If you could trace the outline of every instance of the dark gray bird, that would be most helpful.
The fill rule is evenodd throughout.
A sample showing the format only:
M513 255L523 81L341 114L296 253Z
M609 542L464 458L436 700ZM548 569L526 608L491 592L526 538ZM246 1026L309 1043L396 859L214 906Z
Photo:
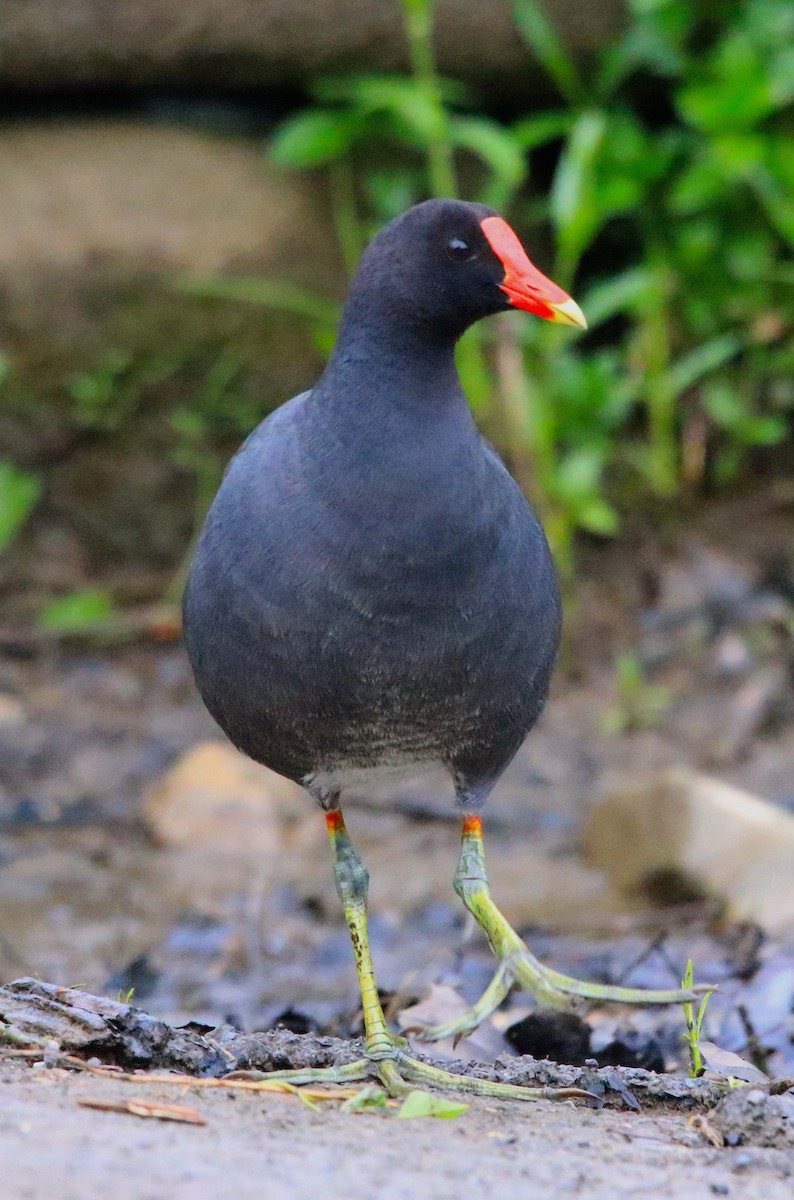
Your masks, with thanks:
M353 941L365 1015L368 1057L351 1067L287 1074L294 1080L362 1078L374 1072L395 1093L410 1079L505 1095L503 1086L448 1075L407 1056L404 1041L389 1034L377 995L366 933L367 874L346 833L339 802L353 773L441 762L451 774L463 819L463 841L454 887L484 930L499 961L497 976L467 1017L424 1034L429 1038L467 1032L497 1007L515 980L545 1003L565 1007L573 996L643 1003L679 1002L691 993L610 988L562 977L536 960L490 899L482 849L480 809L544 706L560 633L560 597L548 545L538 519L506 468L475 428L453 360L456 340L474 321L514 306L563 324L586 327L579 306L531 264L510 226L484 206L456 201L429 201L414 207L379 233L362 256L330 361L316 385L278 410L253 432L231 463L198 542L184 602L185 638L197 685L209 710L234 744L251 758L304 785L325 811L333 849L336 880ZM532 1089L508 1089L508 1094L532 1095Z

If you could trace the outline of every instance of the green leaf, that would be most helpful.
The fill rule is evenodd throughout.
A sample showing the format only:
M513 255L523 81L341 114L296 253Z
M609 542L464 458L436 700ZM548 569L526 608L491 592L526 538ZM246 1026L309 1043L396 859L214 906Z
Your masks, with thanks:
M613 536L619 531L619 520L616 512L603 498L594 497L583 504L576 512L576 519L581 528L597 535L605 537Z
M103 590L89 587L72 592L46 605L39 614L39 623L42 628L64 632L76 632L101 624L112 615L114 607L111 596Z
M482 117L454 117L450 123L450 135L453 145L471 151L484 161L490 169L491 179L485 189L482 198L484 203L498 210L505 209L524 180L527 170L524 154L520 145L513 134L495 122Z
M563 96L573 106L582 102L583 90L573 59L537 0L514 0L514 18L518 29L526 43L536 56Z
M679 395L701 379L734 357L742 348L742 343L737 337L728 334L711 339L683 356L669 368L667 375L668 384L675 395Z
M606 132L606 119L604 113L592 111L581 114L575 124L556 171L550 198L550 209L552 218L558 231L561 256L570 272L574 269L582 252L586 249L601 220L596 201L594 183L594 166Z
M359 120L380 115L395 118L400 134L422 146L435 139L445 136L447 115L441 99L447 99L450 89L446 82L442 86L442 97L419 85L412 79L399 76L374 75L322 81L315 90L323 99L349 104Z
M654 285L653 273L645 268L637 267L625 271L593 286L586 294L582 301L582 309L586 313L588 326L591 330L601 323L627 311L631 311L643 305L647 299Z
M512 128L512 134L516 141L526 150L531 150L564 137L569 132L575 115L567 111L541 113L517 121Z
M6 461L0 461L0 554L10 545L35 507L41 493L41 482L36 475L18 468Z
M558 464L554 488L556 495L569 506L576 516L596 500L600 500L599 490L604 464L604 455L602 450L594 445L571 450Z
M789 425L785 418L777 415L758 414L751 409L746 398L723 380L715 380L705 389L702 399L703 407L718 427L724 430L739 446L776 445L787 436Z
M346 1100L341 1107L341 1111L348 1113L356 1113L380 1110L386 1108L388 1104L388 1097L384 1090L376 1085L371 1085L361 1089L358 1093Z
M277 131L269 149L269 158L275 163L293 168L307 168L319 166L339 158L348 152L355 139L361 123L349 113L318 109L311 109L300 113L284 122Z
M430 1117L451 1119L459 1116L468 1111L470 1105L452 1100L442 1095L436 1095L420 1090L412 1090L404 1099L397 1114L398 1118L407 1119L418 1117Z
M790 189L778 182L769 170L755 172L750 181L751 185L758 196L766 212L770 222L790 245L794 247L794 203L792 199Z
M339 306L309 291L290 284L251 277L218 275L204 277L176 276L172 282L177 291L201 297L257 304L277 310L300 315L325 324L335 325L339 317Z
M712 155L700 149L697 157L686 166L672 187L669 193L669 207L674 214L687 215L706 209L715 204L724 196L725 184Z

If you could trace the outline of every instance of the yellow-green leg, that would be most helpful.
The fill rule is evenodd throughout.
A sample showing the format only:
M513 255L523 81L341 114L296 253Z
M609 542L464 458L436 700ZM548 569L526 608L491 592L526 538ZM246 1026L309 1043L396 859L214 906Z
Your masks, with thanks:
M412 1085L421 1084L492 1097L520 1099L587 1097L588 1093L576 1088L553 1089L521 1087L457 1075L426 1064L410 1056L406 1040L389 1032L378 994L371 958L367 927L368 874L347 833L341 811L335 809L325 813L334 859L335 880L351 936L360 988L365 1028L365 1057L353 1063L338 1067L284 1070L256 1076L275 1081L287 1081L294 1084L335 1083L344 1084L376 1077L391 1096L401 1096L412 1090Z
M454 880L455 889L486 935L499 964L492 982L474 1006L455 1020L422 1031L419 1035L423 1040L433 1041L448 1037L461 1037L475 1030L481 1022L493 1013L515 983L532 994L541 1006L569 1010L577 999L644 1005L684 1003L714 989L704 986L691 989L636 989L585 982L566 976L543 965L533 955L491 899L485 865L480 816L469 816L464 819L460 857Z

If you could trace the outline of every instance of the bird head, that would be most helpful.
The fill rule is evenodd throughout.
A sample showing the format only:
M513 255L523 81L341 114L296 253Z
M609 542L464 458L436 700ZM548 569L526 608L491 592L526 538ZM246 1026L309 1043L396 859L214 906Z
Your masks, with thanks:
M402 323L425 326L456 337L477 319L515 307L554 322L585 329L587 323L577 303L535 267L509 224L484 205L455 200L431 200L416 205L383 229L372 241L362 257L354 287L372 308Z

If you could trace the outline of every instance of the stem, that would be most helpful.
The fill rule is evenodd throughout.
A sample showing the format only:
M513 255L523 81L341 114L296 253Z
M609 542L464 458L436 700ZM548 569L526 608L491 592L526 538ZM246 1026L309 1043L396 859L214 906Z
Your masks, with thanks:
M195 475L195 493L192 532L186 549L166 589L162 599L164 604L179 608L187 581L190 568L204 521L222 479L223 471L219 464L215 464L215 470L208 463L199 463Z
M449 118L443 101L432 41L435 0L401 0L412 75L418 87L422 90L435 111L435 119L428 133L426 146L430 189L435 198L454 198L458 195L452 144L449 135Z
M532 421L530 409L532 404L531 389L524 371L522 349L512 321L500 319L498 325L496 352L496 365L498 385L495 397L499 418L504 427L506 452L514 476L526 495L531 495L533 488L532 462L533 454ZM539 507L546 510L546 499L542 497ZM538 403L536 395L533 402Z
M482 327L472 326L458 343L456 354L456 361L463 388L473 412L479 422L487 422L491 413L495 392L493 377L486 358L485 343L487 332Z
M329 166L332 217L337 240L341 249L347 274L352 279L365 244L357 209L354 175L350 157L346 155L340 159L332 161Z
M659 263L656 269L658 284L645 318L645 343L647 382L646 391L648 410L650 447L649 474L652 489L660 496L670 496L676 492L677 481L676 394L669 375L671 352L668 306L669 277L665 268Z

